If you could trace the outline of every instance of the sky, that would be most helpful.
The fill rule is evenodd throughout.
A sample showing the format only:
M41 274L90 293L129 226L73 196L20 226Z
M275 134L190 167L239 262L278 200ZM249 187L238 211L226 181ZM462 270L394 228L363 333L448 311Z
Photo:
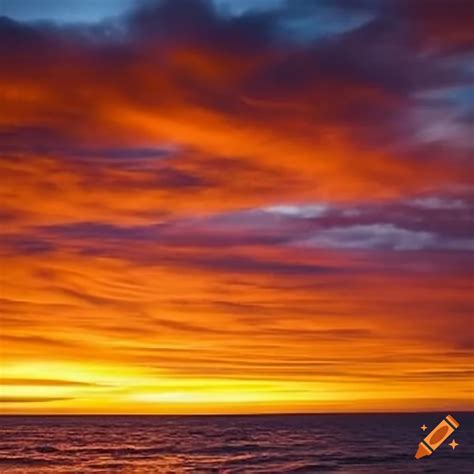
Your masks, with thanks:
M471 1L391 0L258 0L67 1L2 0L0 11L0 217L1 409L3 413L251 413L354 411L408 411L473 409L473 209L472 128L474 97L473 34L470 22Z

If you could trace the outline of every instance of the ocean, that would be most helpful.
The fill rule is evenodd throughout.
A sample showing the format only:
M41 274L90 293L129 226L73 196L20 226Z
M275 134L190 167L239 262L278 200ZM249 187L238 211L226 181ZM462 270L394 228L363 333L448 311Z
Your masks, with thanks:
M414 414L261 415L251 416L0 416L0 473L19 473L171 473L359 473L431 473L458 474L474 472L474 413L451 413L460 424L458 430L431 456L418 460L414 458L418 443L424 436L420 427L425 423L430 430L449 413L422 413ZM448 444L453 437L459 444L454 451Z

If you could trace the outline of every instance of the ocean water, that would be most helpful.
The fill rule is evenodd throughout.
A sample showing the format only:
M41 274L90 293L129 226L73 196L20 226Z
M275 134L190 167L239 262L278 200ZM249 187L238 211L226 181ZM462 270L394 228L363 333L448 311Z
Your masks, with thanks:
M474 413L451 413L461 425L453 436L460 445L454 451L445 443L432 456L418 460L414 458L418 443L423 436L420 426L425 424L431 429L449 413L424 413L418 414L284 415L236 416L35 416L0 416L0 473L7 473L153 473L376 473L434 473L457 474L474 472Z

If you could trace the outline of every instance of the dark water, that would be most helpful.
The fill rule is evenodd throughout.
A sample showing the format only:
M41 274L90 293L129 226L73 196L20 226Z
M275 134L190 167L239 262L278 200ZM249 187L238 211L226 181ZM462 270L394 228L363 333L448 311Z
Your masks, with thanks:
M416 461L414 457L418 442L422 437L420 426L425 423L431 430L446 414L417 414L232 416L186 417L157 416L19 417L0 417L0 473L86 473L90 472L157 473L377 473L436 473L457 474L474 472L474 413L451 413L462 424L453 436L459 444L455 451L445 443L432 456Z

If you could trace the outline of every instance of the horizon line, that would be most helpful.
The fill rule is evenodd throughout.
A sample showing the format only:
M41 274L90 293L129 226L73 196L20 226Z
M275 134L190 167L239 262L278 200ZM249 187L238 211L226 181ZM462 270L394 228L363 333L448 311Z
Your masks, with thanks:
M451 413L457 413L474 414L474 409L470 410L431 410L409 411L378 411L326 412L292 412L270 413L198 413L194 414L172 413L163 414L155 413L0 413L0 417L80 417L92 417L96 416L109 417L132 417L136 416L157 417L226 417L274 416L297 416L342 415L374 415L381 414L388 415L411 414L433 414L444 413L448 411Z

